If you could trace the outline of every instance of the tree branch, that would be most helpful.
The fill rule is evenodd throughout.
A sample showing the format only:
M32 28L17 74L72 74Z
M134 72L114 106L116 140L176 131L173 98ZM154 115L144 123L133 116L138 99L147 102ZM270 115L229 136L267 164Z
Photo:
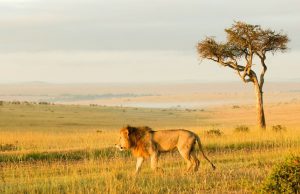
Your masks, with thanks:
M267 70L267 67L265 63L266 56L264 54L263 57L260 57L261 61L261 65L263 66L263 69L260 75L260 79L259 86L261 91L263 91L262 88L263 90L264 80L264 76Z
M239 65L238 64L236 59L231 59L231 61L227 61L227 62L224 61L219 58L218 59L218 60L211 59L221 64L226 67L228 67L236 71L244 83L252 82L255 81L251 78L253 74L256 76L255 72L251 70L251 66L252 65L248 66L248 70L246 65L246 67ZM244 72L242 76L241 72ZM248 79L245 78L248 76Z

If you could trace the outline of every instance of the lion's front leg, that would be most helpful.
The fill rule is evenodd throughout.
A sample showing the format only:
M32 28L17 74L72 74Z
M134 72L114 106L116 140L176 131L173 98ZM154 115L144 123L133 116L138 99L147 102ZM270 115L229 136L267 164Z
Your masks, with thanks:
M159 153L155 152L151 154L151 166L152 170L159 171L159 172L163 172L163 170L162 169L158 167L158 161Z
M138 174L142 165L142 164L144 160L144 158L143 157L139 157L138 156L136 165L136 169L135 173Z
M155 170L157 169L158 159L158 153L154 152L156 153L152 153L151 158L151 167L154 171Z

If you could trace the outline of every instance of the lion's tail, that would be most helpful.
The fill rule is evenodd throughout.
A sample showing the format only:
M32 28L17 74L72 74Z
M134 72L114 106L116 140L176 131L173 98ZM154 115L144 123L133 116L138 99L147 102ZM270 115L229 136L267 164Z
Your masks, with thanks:
M214 170L216 169L215 165L210 161L204 153L202 145L199 137L196 135L196 140L198 144L199 148L199 149L201 152L203 156L211 165Z

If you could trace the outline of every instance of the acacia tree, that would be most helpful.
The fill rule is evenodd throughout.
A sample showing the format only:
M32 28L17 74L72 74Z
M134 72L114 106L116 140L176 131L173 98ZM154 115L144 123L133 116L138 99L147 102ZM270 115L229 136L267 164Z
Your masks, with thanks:
M287 50L287 44L289 40L286 34L268 29L264 29L257 25L253 25L242 22L236 22L229 28L225 29L227 36L227 42L218 42L212 37L208 37L197 44L197 49L199 56L203 59L208 59L217 62L223 66L228 67L236 71L239 76L244 83L253 83L254 85L257 101L257 115L259 127L263 129L266 129L266 124L263 105L263 93L264 77L267 70L266 60L266 56L269 52L273 54L278 51L284 52L283 51ZM260 72L256 72L253 68L254 64L253 63L255 56L260 60ZM260 73L258 78L257 73Z

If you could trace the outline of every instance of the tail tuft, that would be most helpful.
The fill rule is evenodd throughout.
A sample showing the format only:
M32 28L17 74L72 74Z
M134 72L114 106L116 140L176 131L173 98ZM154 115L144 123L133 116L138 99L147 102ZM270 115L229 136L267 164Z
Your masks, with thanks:
M215 169L216 171L216 166L213 164L211 164L214 171Z

